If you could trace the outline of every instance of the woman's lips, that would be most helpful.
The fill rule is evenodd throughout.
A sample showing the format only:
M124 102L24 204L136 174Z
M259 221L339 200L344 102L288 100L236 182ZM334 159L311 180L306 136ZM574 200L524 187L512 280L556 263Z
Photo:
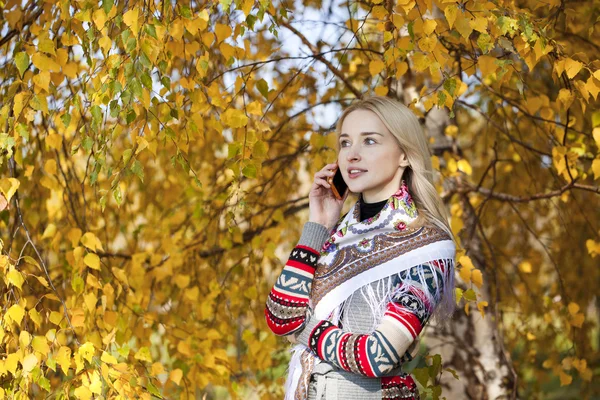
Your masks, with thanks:
M368 171L360 171L362 172L349 173L349 175L348 175L350 179L353 179L358 177L367 172Z

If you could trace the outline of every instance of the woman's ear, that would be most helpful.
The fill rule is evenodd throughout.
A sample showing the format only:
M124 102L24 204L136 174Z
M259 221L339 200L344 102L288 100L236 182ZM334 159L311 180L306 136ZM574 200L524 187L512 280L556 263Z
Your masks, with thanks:
M399 159L399 166L402 167L407 167L410 165L405 153L403 152L401 152Z

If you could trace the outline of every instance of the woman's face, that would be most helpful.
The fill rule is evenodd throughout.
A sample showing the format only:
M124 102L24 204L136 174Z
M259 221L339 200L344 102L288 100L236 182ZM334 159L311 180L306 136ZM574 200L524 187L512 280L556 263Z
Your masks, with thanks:
M399 189L404 170L409 165L405 154L400 148L396 139L389 131L375 113L367 110L354 110L346 116L343 122L341 132L338 138L338 164L345 182L352 193L362 193L364 202L371 203L386 200ZM361 172L351 171L355 169Z

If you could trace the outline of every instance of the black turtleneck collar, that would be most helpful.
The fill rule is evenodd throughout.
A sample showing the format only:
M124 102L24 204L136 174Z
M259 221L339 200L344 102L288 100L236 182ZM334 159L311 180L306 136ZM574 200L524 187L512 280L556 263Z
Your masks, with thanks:
M389 199L384 200L379 202L371 203L365 203L361 195L359 204L360 206L360 219L361 221L365 220L374 216L381 211Z

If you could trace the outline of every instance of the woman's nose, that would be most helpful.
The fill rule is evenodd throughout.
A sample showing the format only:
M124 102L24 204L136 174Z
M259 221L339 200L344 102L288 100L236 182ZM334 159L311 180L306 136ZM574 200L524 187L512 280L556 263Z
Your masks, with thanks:
M352 148L348 149L347 156L347 160L350 161L360 160L360 156L357 148L351 147Z

